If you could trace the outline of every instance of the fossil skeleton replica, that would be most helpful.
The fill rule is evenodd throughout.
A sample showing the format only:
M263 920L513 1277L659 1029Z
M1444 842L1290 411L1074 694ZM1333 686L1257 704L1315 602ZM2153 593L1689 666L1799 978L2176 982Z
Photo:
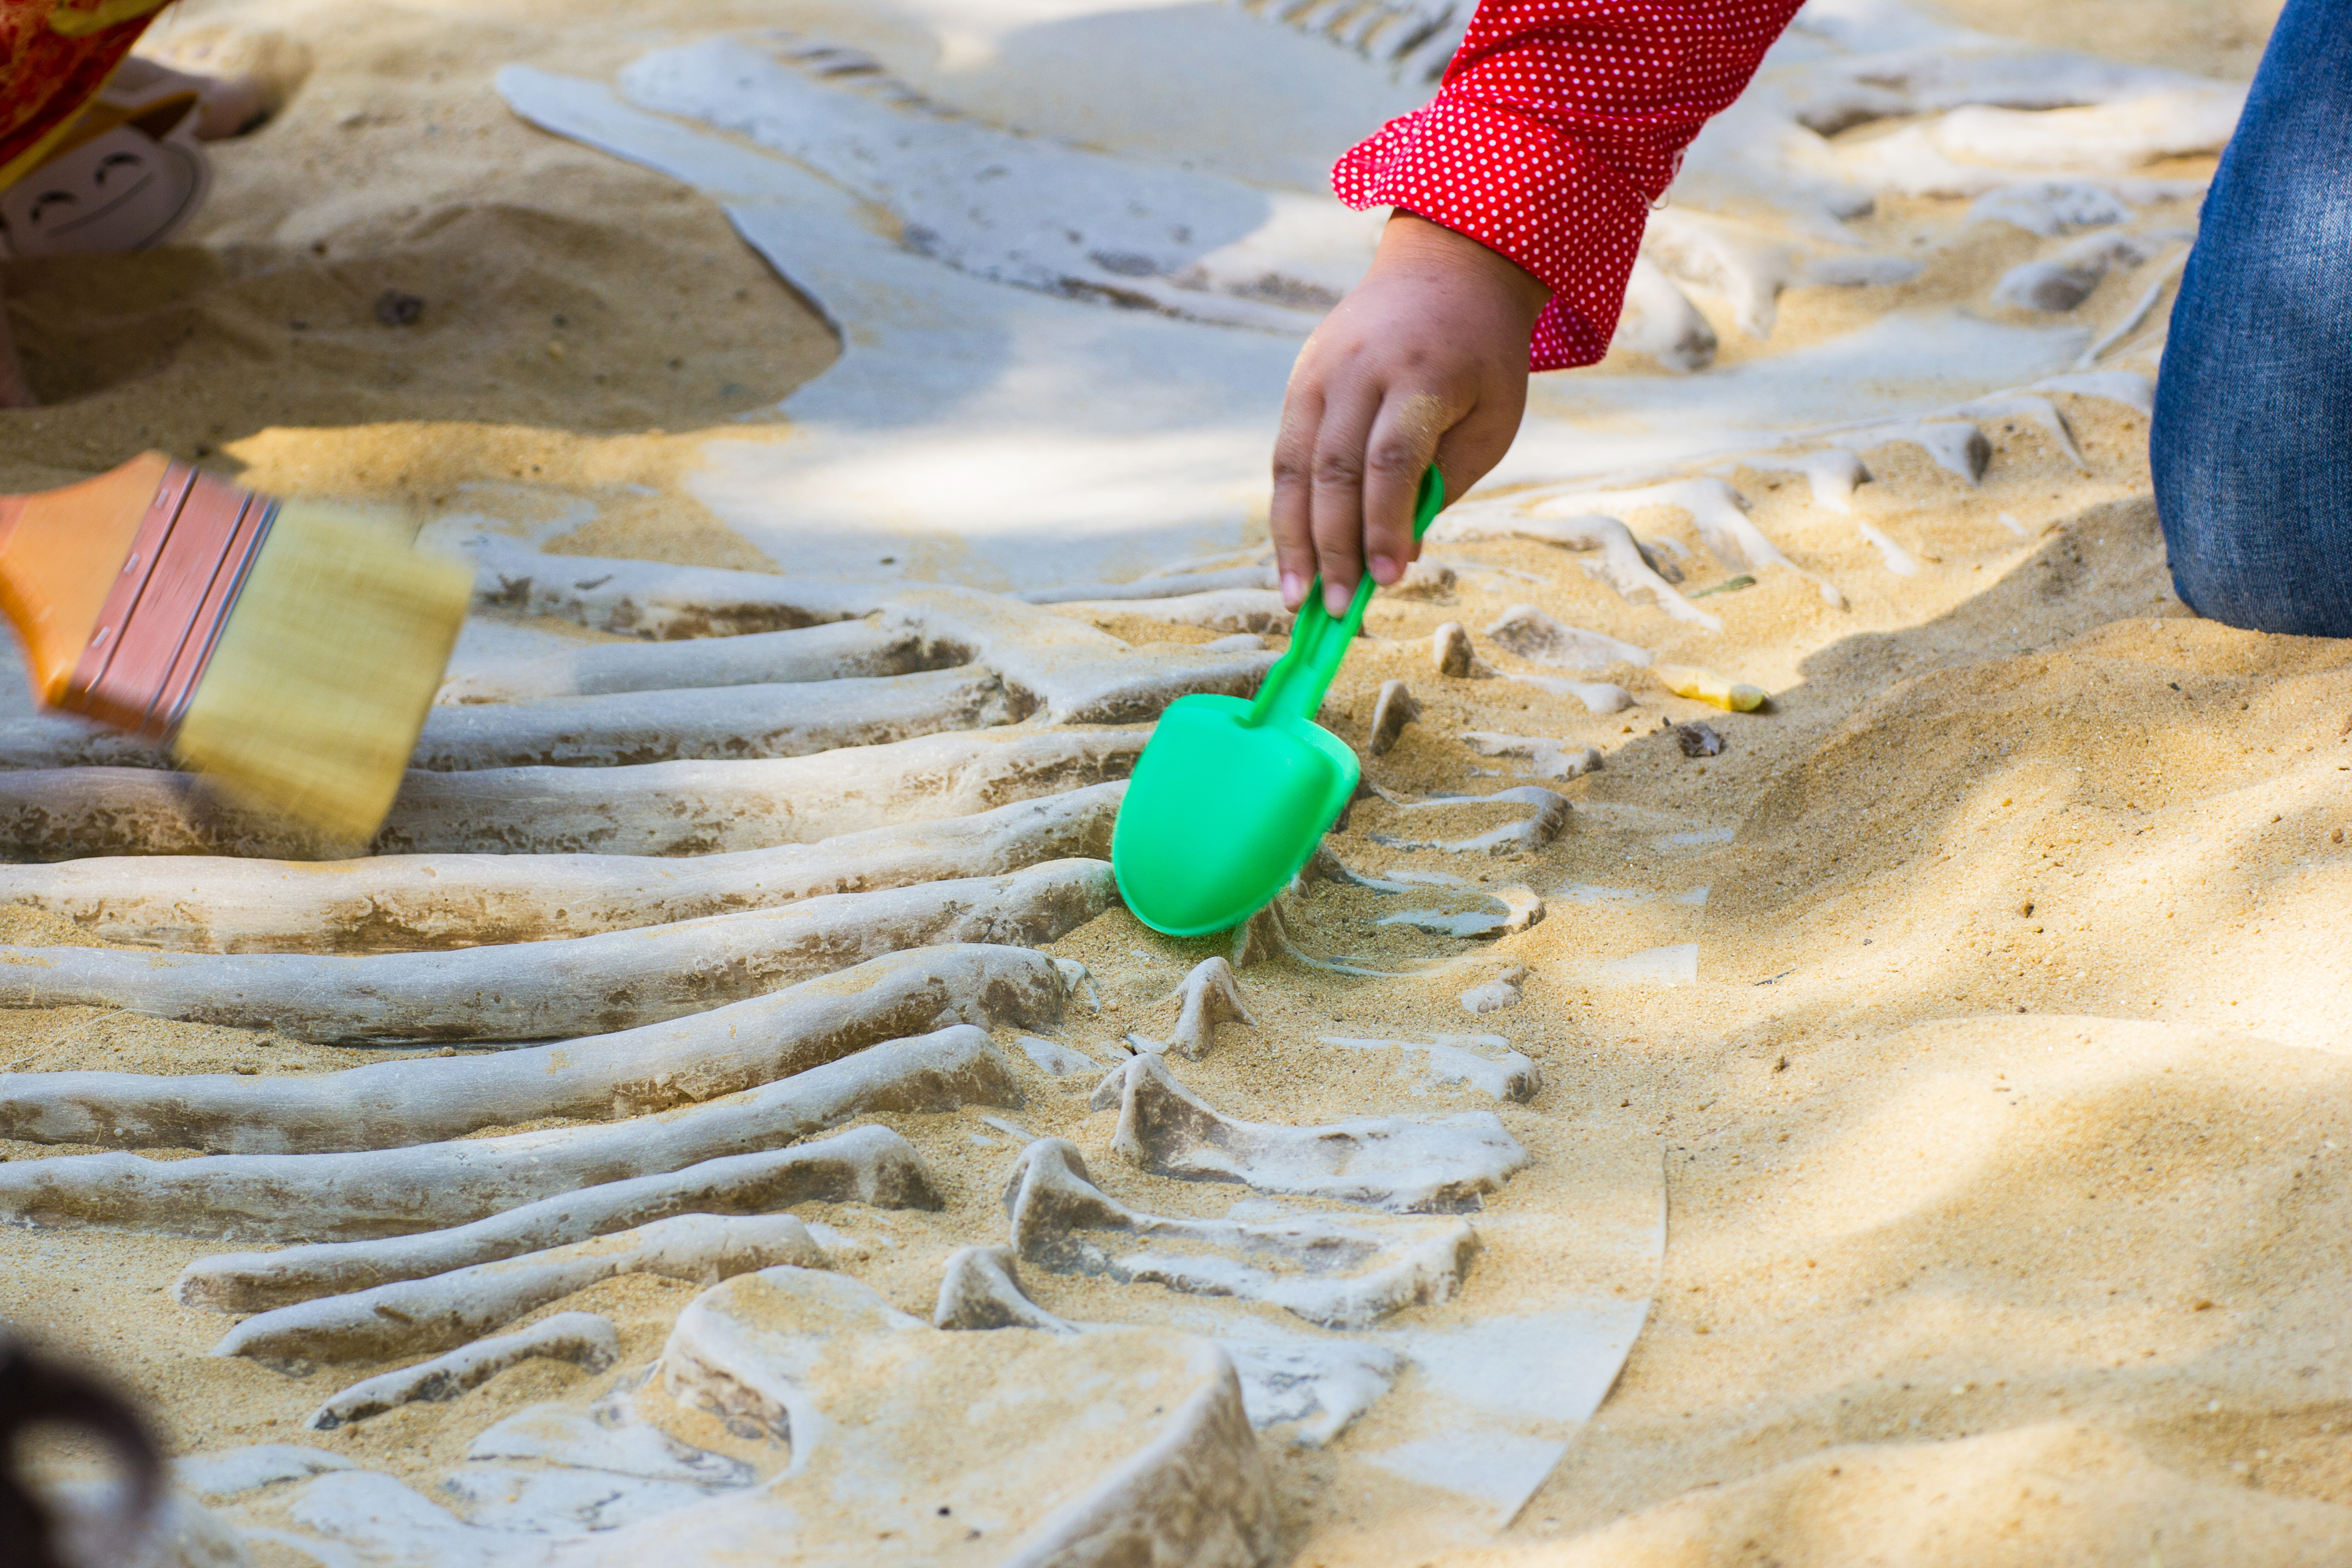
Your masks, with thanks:
M0 1073L0 1139L96 1150L0 1163L0 1223L201 1239L173 1299L220 1321L219 1353L312 1379L318 1434L446 1408L517 1366L570 1365L590 1394L533 1405L474 1434L431 1494L324 1447L270 1443L183 1458L175 1480L249 1541L358 1568L762 1562L1257 1567L1281 1552L1263 1444L1330 1445L1387 1401L1423 1436L1358 1458L1507 1522L1600 1401L1640 1325L1664 1237L1654 1140L1543 1142L1541 1068L1500 1032L1410 1040L1280 1034L1252 991L1252 965L1274 959L1348 976L1393 973L1318 950L1279 902L1190 971L1151 1033L1115 1020L1085 967L1042 952L1115 907L1107 846L1124 781L1161 709L1185 693L1254 691L1287 623L1262 556L1242 550L1119 582L1031 581L1018 593L856 578L830 542L866 536L873 496L901 515L988 489L931 465L933 449L1001 446L1044 468L1120 470L1170 429L1201 437L1150 489L1075 488L1040 530L1127 509L1140 533L1225 511L1234 455L1260 442L1297 339L1361 265L1366 228L1308 195L1067 144L966 116L857 50L774 37L715 39L648 56L611 87L515 67L499 89L525 118L697 184L843 329L844 361L787 404L806 440L714 457L706 500L805 577L543 553L510 533L439 527L474 559L483 620L568 624L614 639L460 660L376 843L330 845L237 808L141 748L63 719L0 721L0 900L69 921L102 945L0 949L0 1005L99 1007L352 1047L389 1058L310 1074ZM1789 288L1885 286L1914 269L1840 229L1877 191L1974 197L1974 213L2066 246L1997 286L1996 301L2062 316L2113 270L2153 269L2178 237L2123 231L2168 188L2069 163L2083 114L2126 165L2225 138L2234 103L2212 84L1926 31L1886 4L1809 12L1744 105L1702 141L1650 236L1620 343L1670 373L1642 384L1696 443L1631 468L1598 464L1540 396L1504 494L1456 507L1431 537L1434 594L1482 542L1555 546L1661 637L1721 628L1684 575L1696 554L1843 610L1845 591L1750 517L1754 477L1790 474L1893 574L1920 563L1853 506L1880 448L1908 445L1959 485L1984 479L1992 423L2033 425L2080 466L2066 399L2147 403L2147 379L2119 364L2164 283L2114 331L1930 405L1853 401L1773 430L1675 413L1718 344L1693 294L1760 341ZM1380 921L1470 942L1528 930L1546 902L1510 872L1570 828L1562 781L1600 758L1543 737L1474 731L1470 753L1536 765L1477 795L1367 797L1360 845L1460 868L1397 880L1319 855L1299 881L1386 901L1492 879L1483 911L1391 907ZM1468 0L1238 0L1251 22L1324 37L1390 81L1426 86L1468 20ZM1482 633L1487 648L1558 672L1509 678L1614 715L1652 653L1522 604ZM1388 1086L1343 1115L1299 1122L1186 1081L1221 1052L1335 1061ZM1489 1252L1549 1246L1531 1191L1554 1213L1603 1214L1614 1253L1562 1241L1548 1265L1619 1294L1578 1312L1496 1310L1477 1295ZM903 1221L961 1206L996 1237L944 1257L929 1321L856 1277ZM583 1286L636 1274L700 1286L654 1356L629 1360L612 1320L562 1307ZM1582 1358L1552 1405L1497 1407L1432 1369L1570 1354ZM1075 1093L1116 1121L1099 1147L1033 1133L1021 1119ZM1520 1004L1524 967L1444 981L1482 1031ZM1465 626L1447 624L1416 686L1496 678ZM923 1389L1003 1414L973 1442L941 1442ZM1393 680L1371 728L1376 757L1431 710ZM1108 616L1221 634L1139 646L1088 624ZM1837 131L1895 114L1916 123L1854 148Z
M94 750L73 725L16 721L19 837L0 889L104 944L9 949L15 1005L81 1005L393 1052L388 1059L301 1074L0 1073L0 1137L103 1150L0 1163L0 1215L19 1226L136 1230L214 1240L172 1292L184 1310L220 1315L216 1353L327 1384L306 1425L320 1434L444 1405L526 1363L569 1363L608 1389L594 1408L553 1404L486 1431L436 1499L299 1444L222 1451L184 1462L181 1478L254 1539L336 1542L369 1563L619 1562L649 1530L711 1552L780 1518L759 1468L677 1436L678 1411L711 1408L791 1455L787 1473L904 1459L818 1437L875 1393L812 1346L970 1360L1021 1389L1133 1375L1191 1391L1086 1461L1087 1488L995 1503L1000 1527L1085 1563L1179 1540L1197 1562L1264 1563L1275 1548L1257 1431L1328 1443L1389 1392L1413 1357L1386 1322L1459 1298L1483 1250L1475 1215L1530 1160L1496 1111L1381 1108L1324 1125L1247 1120L1212 1104L1171 1070L1258 1037L1246 966L1300 950L1276 917L1241 959L1206 958L1176 988L1167 1036L1077 1050L1053 1041L1102 1015L1085 967L1041 952L1117 901L1105 855L1125 774L1158 709L1185 692L1247 690L1269 661L1256 637L1139 649L1069 613L962 589L865 585L532 553L492 538L477 546L483 616L552 616L638 638L462 664L436 710L490 749L423 749L403 805L370 855L327 859L146 756ZM845 1215L938 1212L954 1186L892 1121L1019 1115L1058 1075L1119 1115L1097 1171L1066 1141L1034 1138L1003 1166L1004 1257L958 1254L941 1299L986 1264L986 1306L917 1323L842 1277ZM1189 1331L1064 1323L1011 1358L960 1347L988 1322L1061 1323L1022 1292L1019 1266L1203 1304ZM710 1286L653 1364L626 1366L611 1321L562 1304L590 1284L635 1273ZM1539 851L1569 820L1559 796L1530 787L1395 805L1400 825L1504 810L1505 825L1442 842L1477 863ZM1282 1212L1245 1220L1165 1211L1111 1195L1130 1172L1253 1194ZM780 754L698 753L737 694L809 721ZM1540 1079L1497 1039L1445 1082L1479 1101L1517 1107ZM1491 936L1540 915L1540 899L1514 887L1469 924ZM115 802L110 837L34 802ZM1325 858L1318 877L1387 897L1406 890ZM1211 1492L1231 1500L1225 1536L1185 1536Z

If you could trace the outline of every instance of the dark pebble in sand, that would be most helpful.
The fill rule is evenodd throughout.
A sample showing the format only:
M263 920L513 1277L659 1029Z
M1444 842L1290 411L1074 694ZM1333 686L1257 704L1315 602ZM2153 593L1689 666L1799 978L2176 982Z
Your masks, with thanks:
M421 298L394 289L387 289L376 300L373 311L379 321L387 326L404 326L413 324L420 319L425 310L425 302Z
M1690 758L1708 757L1721 754L1726 749L1726 743L1720 734L1704 722L1674 725L1674 732L1684 755Z

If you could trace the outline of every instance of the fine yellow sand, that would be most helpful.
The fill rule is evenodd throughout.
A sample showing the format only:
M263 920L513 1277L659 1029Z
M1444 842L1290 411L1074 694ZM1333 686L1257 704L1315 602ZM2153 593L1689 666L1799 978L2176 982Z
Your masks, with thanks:
M1324 889L1293 923L1317 951L1464 961L1438 980L1354 980L1276 963L1244 974L1264 1027L1225 1038L1192 1080L1213 1101L1299 1121L1352 1110L1344 1083L1299 1079L1281 1041L1494 1026L1543 1062L1548 1089L1512 1128L1556 1169L1496 1204L1573 1205L1579 1125L1635 1124L1665 1146L1671 1224L1658 1304L1610 1402L1511 1530L1478 1547L1414 1488L1370 1485L1336 1452L1275 1458L1297 1563L1319 1566L2299 1563L2352 1561L2352 648L2198 623L2170 595L2147 492L2145 421L2110 403L2071 401L2087 472L2030 425L2002 426L1980 490L1900 447L1874 452L1857 510L1915 544L1926 570L1904 579L1790 476L1740 473L1760 526L1850 597L1841 613L1784 576L1704 601L1727 626L1709 637L1630 605L1539 544L1483 544L1461 553L1525 577L1466 571L1450 600L1379 605L1334 704L1342 733L1360 742L1381 679L1410 680L1424 713L1373 775L1400 791L1472 783L1463 729L1500 729L1599 746L1606 768L1566 786L1576 825L1542 856L1492 868L1550 900L1543 924L1487 947L1367 931L1368 894ZM9 312L46 410L0 416L0 488L54 484L156 445L282 490L514 521L589 515L557 548L757 568L772 565L686 493L703 433L790 435L762 409L831 362L828 331L697 195L515 121L488 88L501 63L601 72L666 39L776 18L774 7L497 1L364 8L218 0L168 26L272 27L307 46L315 64L278 121L216 153L222 184L193 248L5 272ZM173 1238L0 1232L0 1318L105 1364L153 1404L175 1449L312 1440L422 1483L499 1415L584 1384L572 1368L526 1364L451 1405L412 1408L323 1437L294 1426L333 1383L205 1358L224 1321L171 1305L163 1287L209 1245ZM1423 640L1444 619L1480 627L1519 601L1773 691L1765 712L1725 715L1621 668L1640 706L1605 720L1515 683L1438 680ZM2269 0L1951 0L1956 20L2116 58L2244 77L2277 6ZM0 1014L0 1068L322 1071L374 1056L77 1010ZM887 1215L893 1240L850 1266L907 1310L925 1312L946 1250L1000 1236L973 1119L898 1118L948 1189L945 1214ZM1212 944L1168 942L1116 911L1065 942L1123 1005L1100 1029L1167 1026L1166 988ZM1960 237L1903 299L1973 299L2036 243L1990 226ZM637 1365L694 1288L628 1279L554 1305L613 1314ZM1795 290L1774 346L1846 329L1901 290ZM1700 946L1696 984L1612 984L1604 961L1684 942ZM1453 993L1514 961L1532 970L1524 1006L1469 1026ZM1373 846L1389 808L1367 802L1335 844L1360 869L1459 865ZM1109 1119L1042 1087L1023 1123L1099 1148ZM1076 1318L1118 1310L1105 1288L1043 1279L1039 1300ZM1702 720L1729 749L1690 760L1661 724ZM427 301L418 325L384 327L372 304L388 288ZM2084 312L2117 318L2140 285L2113 278ZM1122 614L1101 623L1135 640L1200 640ZM75 940L20 910L0 938ZM1937 222L1932 204L1890 204L1874 224ZM9 1160L80 1151L0 1142Z

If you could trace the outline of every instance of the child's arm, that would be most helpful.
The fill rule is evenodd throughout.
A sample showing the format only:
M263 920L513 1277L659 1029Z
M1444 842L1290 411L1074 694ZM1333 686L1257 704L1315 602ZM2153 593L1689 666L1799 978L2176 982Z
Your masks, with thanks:
M1369 558L1375 581L1390 584L1414 557L1411 509L1422 470L1434 459L1456 498L1501 460L1518 427L1528 372L1591 363L1606 353L1649 205L1664 193L1685 145L1740 90L1801 0L1483 0L1435 99L1353 149L1334 170L1334 188L1350 205L1396 207L1371 270L1308 341L1292 374L1276 457L1272 524L1286 602L1295 606L1318 570L1335 614L1343 610Z

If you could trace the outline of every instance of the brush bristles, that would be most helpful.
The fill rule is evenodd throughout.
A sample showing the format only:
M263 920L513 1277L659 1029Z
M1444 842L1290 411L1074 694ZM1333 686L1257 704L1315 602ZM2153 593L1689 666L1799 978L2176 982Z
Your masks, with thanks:
M391 807L468 605L472 579L465 567L412 551L373 526L313 508L288 506L278 515L232 609L172 745L176 759L263 805L306 821L337 841L357 847L372 837Z

